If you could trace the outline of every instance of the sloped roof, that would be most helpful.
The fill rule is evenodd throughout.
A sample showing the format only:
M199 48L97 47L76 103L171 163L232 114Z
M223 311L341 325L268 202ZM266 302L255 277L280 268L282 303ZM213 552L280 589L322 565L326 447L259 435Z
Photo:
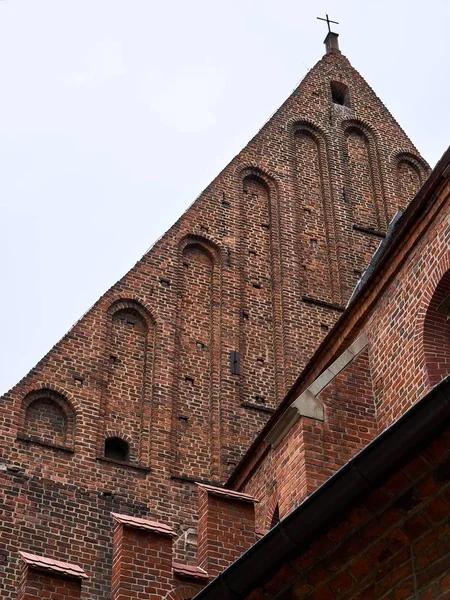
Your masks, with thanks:
M196 596L195 600L225 600L245 598L248 593L266 579L294 553L298 554L305 550L314 538L328 527L363 495L368 494L417 454L431 441L440 435L444 429L450 425L450 375L412 407L396 422L379 436L310 496L296 509L279 523Z
M281 416L305 388L310 381L321 373L336 357L348 340L357 315L358 321L362 319L371 302L370 294L380 280L387 280L386 271L393 253L398 250L405 238L411 233L434 202L436 198L436 192L445 179L450 177L450 146L437 164L426 181L400 218L396 218L390 233L363 280L353 294L345 310L318 348L278 407L242 458L226 483L226 487L233 488L249 467L253 458L262 456L267 445L266 438Z

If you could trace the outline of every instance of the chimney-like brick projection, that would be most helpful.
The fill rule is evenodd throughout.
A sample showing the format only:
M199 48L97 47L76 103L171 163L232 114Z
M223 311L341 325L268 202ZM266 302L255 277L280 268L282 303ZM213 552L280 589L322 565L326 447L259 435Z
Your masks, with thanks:
M78 566L48 558L35 555L29 553L21 552L20 556L22 560L22 573L19 588L18 600L77 600L81 599L82 589L82 583L87 577L83 570Z
M198 556L199 566L205 570L210 577L215 577L234 561L256 541L255 522L255 499L251 496L219 488L199 484L199 514L198 537Z
M171 591L173 586L172 577L172 548L175 532L168 527L145 519L135 518L125 515L112 514L115 522L111 594L112 600L128 600L132 598L162 598Z

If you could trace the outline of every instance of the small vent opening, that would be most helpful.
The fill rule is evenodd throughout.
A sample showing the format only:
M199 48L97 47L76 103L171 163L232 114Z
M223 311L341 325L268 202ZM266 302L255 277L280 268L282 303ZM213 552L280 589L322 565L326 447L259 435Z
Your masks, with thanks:
M108 458L125 462L129 461L129 444L124 440L120 438L116 437L112 437L105 440L105 457Z
M349 107L349 92L347 86L341 82L332 81L330 82L332 98L333 103L337 105Z

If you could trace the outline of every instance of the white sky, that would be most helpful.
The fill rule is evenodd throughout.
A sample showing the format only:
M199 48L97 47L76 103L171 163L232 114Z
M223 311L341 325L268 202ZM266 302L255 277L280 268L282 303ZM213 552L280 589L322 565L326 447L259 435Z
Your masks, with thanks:
M340 47L389 108L426 159L434 166L450 142L449 96L450 92L450 1L380 0L373 2L350 0L165 0L0 0L0 257L1 307L0 392L7 390L29 370L109 286L122 276L175 220L209 182L250 139L322 55L326 26L315 18L326 13L339 22Z

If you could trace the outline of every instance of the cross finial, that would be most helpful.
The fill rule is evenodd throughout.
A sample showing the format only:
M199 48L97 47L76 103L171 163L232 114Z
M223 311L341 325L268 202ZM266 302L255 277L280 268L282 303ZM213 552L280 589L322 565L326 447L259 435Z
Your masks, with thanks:
M326 22L327 24L329 33L331 33L330 23L337 24L339 24L340 23L330 20L328 14L326 14L326 18L317 17L318 20L321 20Z

